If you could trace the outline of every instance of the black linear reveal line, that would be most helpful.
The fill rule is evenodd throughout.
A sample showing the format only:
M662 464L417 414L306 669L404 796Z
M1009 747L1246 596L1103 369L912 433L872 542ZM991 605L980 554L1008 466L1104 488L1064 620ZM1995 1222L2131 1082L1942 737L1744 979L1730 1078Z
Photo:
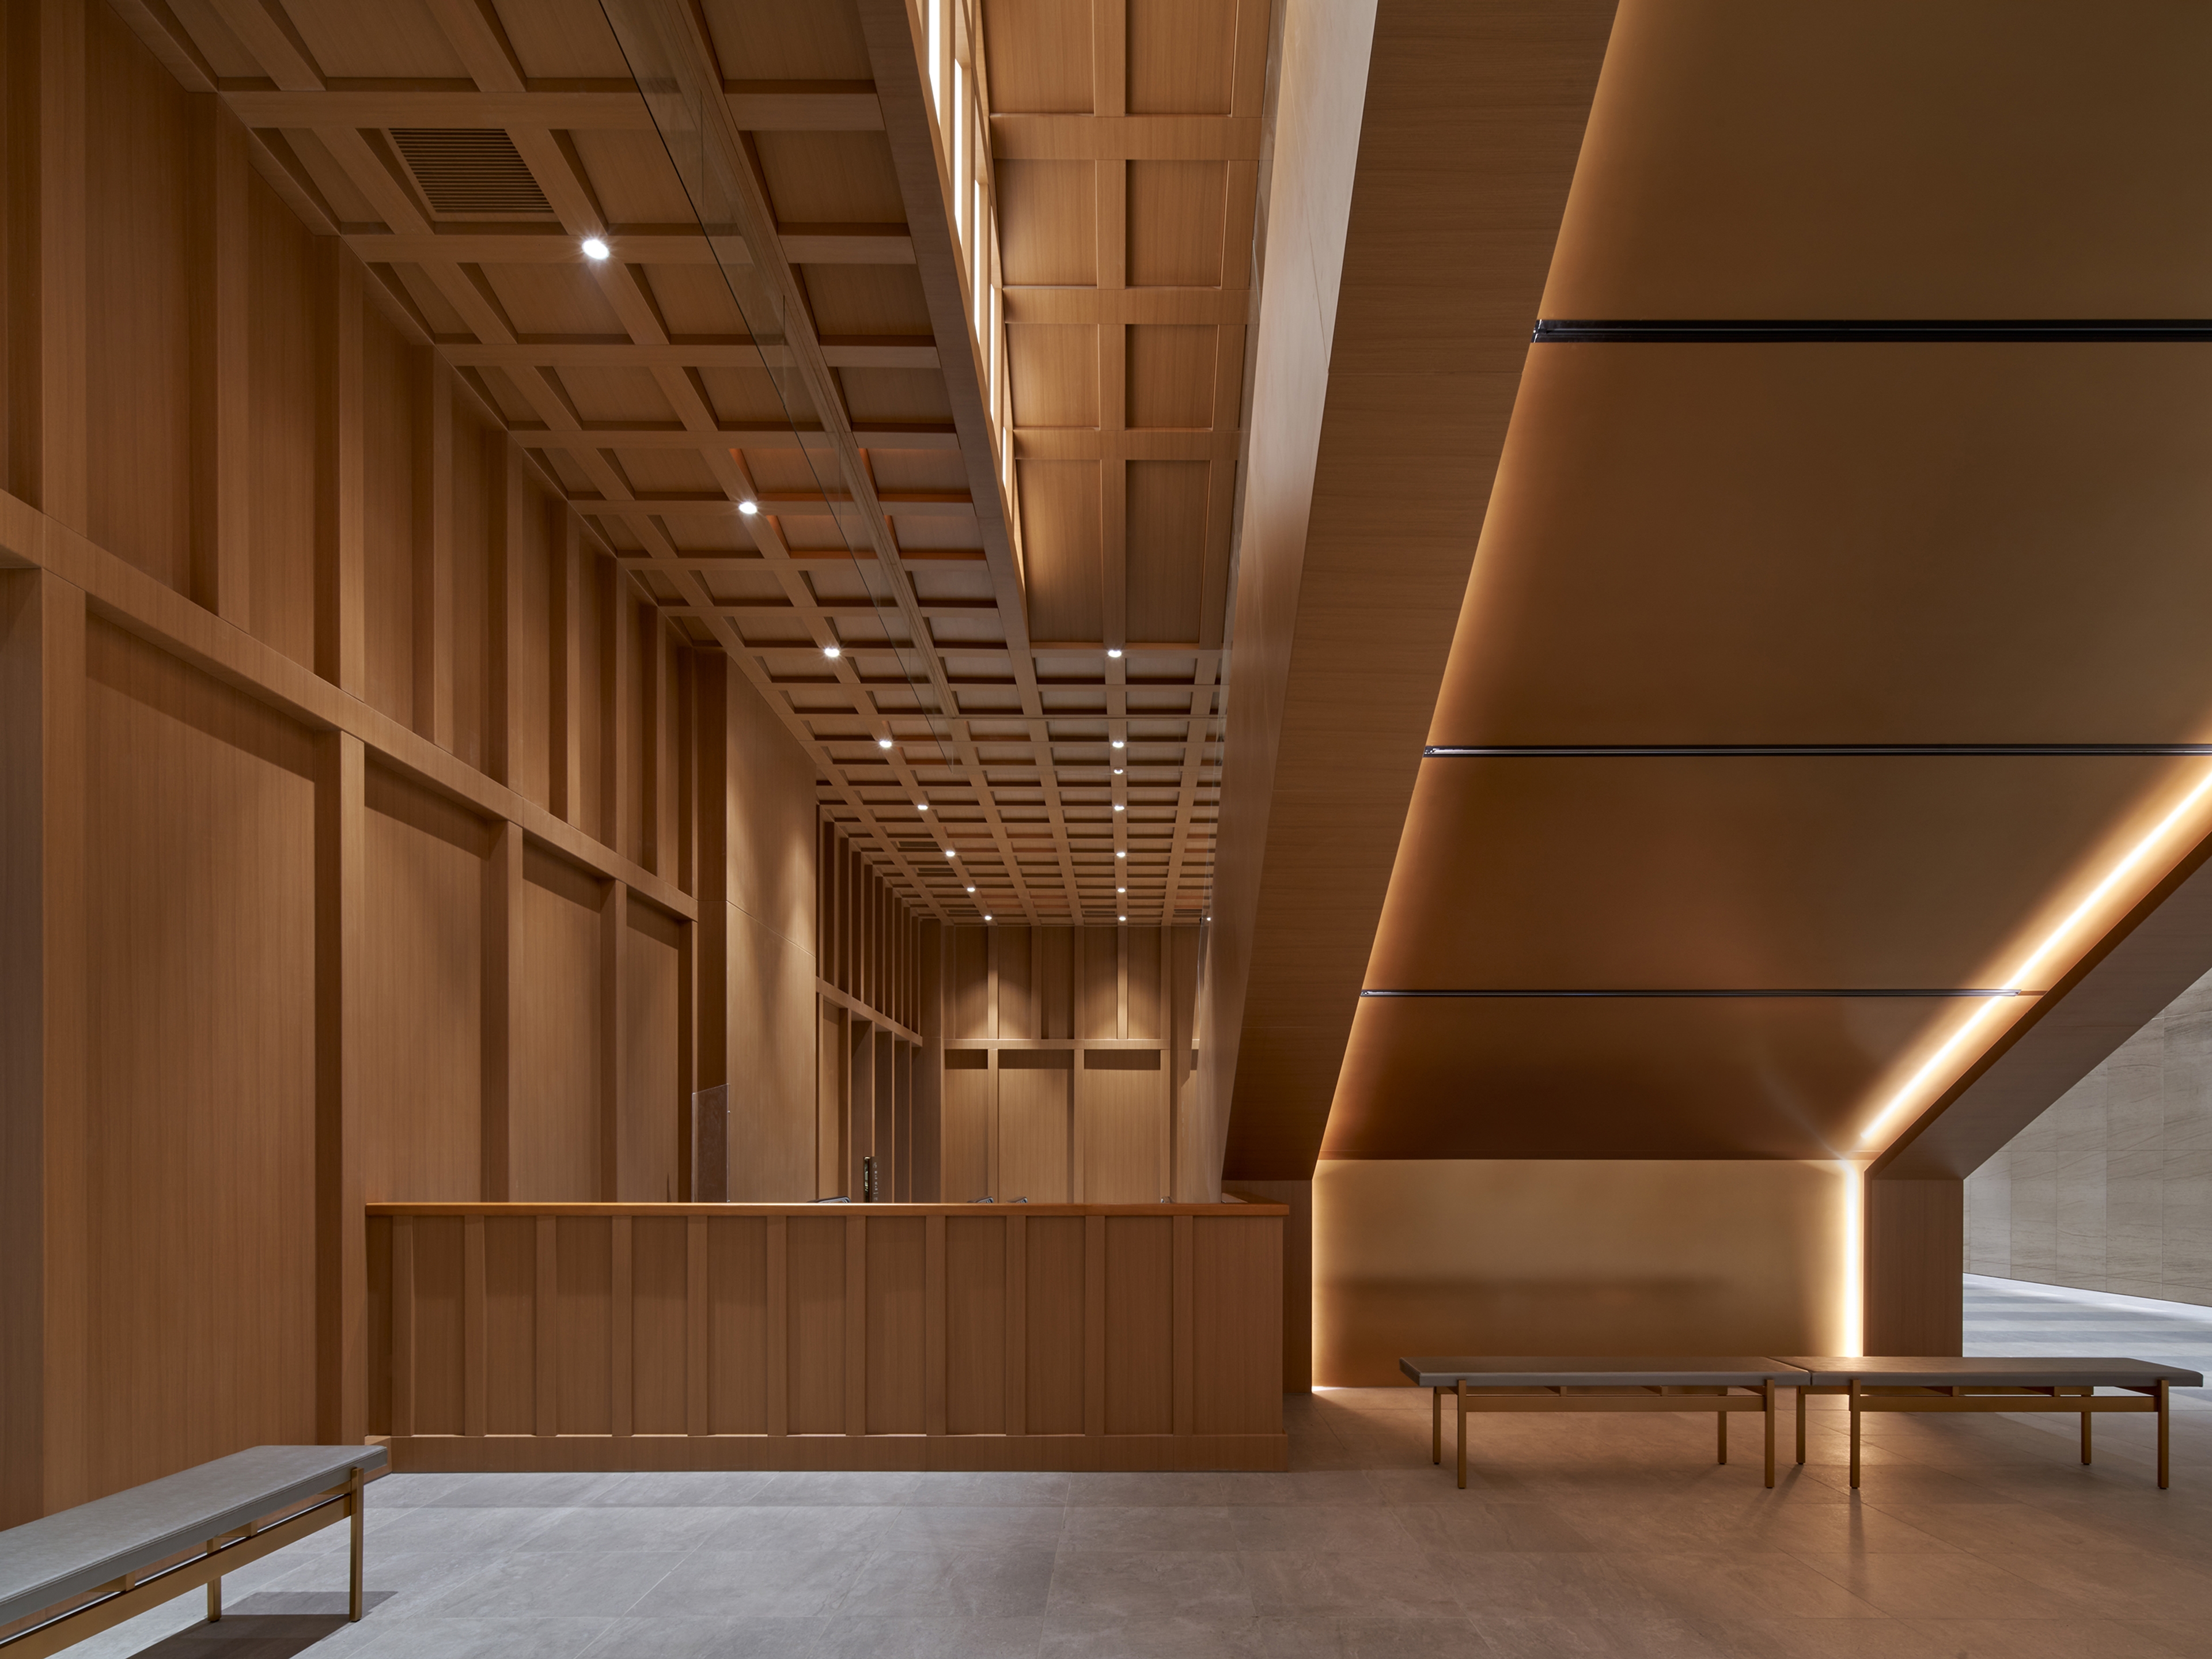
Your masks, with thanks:
M1411 988L1407 989L1362 989L1360 997L1381 999L1657 999L1670 1000L1941 999L2014 998L2036 994L2011 988L1796 988L1770 989L1720 988Z
M1539 320L1531 337L1534 343L1971 343L2107 342L2181 343L2212 341L2212 319L1870 319L1867 320L1709 319Z
M1617 757L2191 757L2212 756L2212 744L1626 744L1427 745L1423 750L1424 758Z

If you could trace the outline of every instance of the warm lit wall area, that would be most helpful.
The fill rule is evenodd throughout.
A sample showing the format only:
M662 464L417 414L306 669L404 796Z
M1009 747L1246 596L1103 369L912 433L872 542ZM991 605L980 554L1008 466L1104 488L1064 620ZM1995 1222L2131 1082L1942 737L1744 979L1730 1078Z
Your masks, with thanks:
M1850 1165L1799 1161L1322 1161L1314 1182L1315 1383L1327 1387L1398 1384L1397 1358L1408 1354L1827 1353L1856 1352L1857 1170Z

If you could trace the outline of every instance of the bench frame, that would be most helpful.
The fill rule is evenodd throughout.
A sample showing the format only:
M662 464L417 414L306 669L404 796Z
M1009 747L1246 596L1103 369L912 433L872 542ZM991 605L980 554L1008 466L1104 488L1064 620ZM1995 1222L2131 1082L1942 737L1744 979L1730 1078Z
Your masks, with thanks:
M363 1470L356 1465L344 1481L316 1494L307 1504L270 1523L254 1522L209 1540L204 1552L155 1571L130 1572L91 1591L92 1598L0 1639L0 1654L6 1659L42 1659L200 1586L206 1587L209 1622L222 1619L222 1577L341 1520L350 1522L349 1620L358 1622L363 1616Z
M1990 1385L1863 1386L1856 1377L1847 1384L1805 1384L1799 1388L1796 1411L1796 1462L1806 1463L1806 1396L1809 1394L1844 1395L1850 1402L1849 1486L1856 1491L1861 1485L1862 1415L1865 1413L2077 1413L2081 1419L2081 1462L2092 1462L2092 1414L2101 1413L2156 1413L2156 1484L2160 1490L2169 1487L2169 1382L2163 1377L2148 1386L2119 1385L2124 1392L2100 1395L2089 1385Z
M1467 1413L1527 1413L1713 1412L1717 1419L1717 1463L1728 1462L1728 1421L1729 1413L1756 1411L1763 1413L1765 1430L1765 1485L1775 1486L1775 1379L1769 1378L1759 1389L1716 1385L1546 1385L1540 1390L1521 1388L1471 1389L1463 1379L1450 1387L1432 1387L1432 1463L1441 1465L1443 1399L1449 1392L1455 1397L1457 1419L1456 1455L1458 1487L1467 1486Z

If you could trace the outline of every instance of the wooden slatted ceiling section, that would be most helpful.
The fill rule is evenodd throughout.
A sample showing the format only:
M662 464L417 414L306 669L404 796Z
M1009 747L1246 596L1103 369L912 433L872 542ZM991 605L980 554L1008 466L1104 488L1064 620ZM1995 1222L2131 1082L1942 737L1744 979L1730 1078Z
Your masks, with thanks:
M212 0L189 7L113 3L187 87L219 93L254 136L256 165L313 228L342 235L373 271L386 309L439 348L485 410L515 434L688 639L727 650L815 759L825 809L911 903L956 921L995 908L1028 920L1196 919L1210 882L1218 755L1209 744L1218 690L1267 17L1267 0L988 5L973 56L990 103L1007 273L1010 356L1028 589L995 580L987 548L1006 544L998 501L975 502L915 252L915 223L945 209L902 191L856 0L709 0L698 15L842 400L959 714L934 734L854 559L874 557L860 516L823 498L837 467L823 436L794 432L595 0ZM391 136L394 130L504 131L548 205L476 219L439 212ZM585 235L605 235L617 257L594 267L578 251ZM1127 776L1114 775L1109 738L1127 736Z

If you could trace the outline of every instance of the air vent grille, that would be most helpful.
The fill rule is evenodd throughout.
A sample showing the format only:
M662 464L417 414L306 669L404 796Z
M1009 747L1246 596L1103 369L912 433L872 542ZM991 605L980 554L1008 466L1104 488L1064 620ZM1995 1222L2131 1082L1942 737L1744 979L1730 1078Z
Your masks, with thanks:
M551 207L506 131L500 129L392 129L392 137L433 209L442 216L470 217L551 215Z

